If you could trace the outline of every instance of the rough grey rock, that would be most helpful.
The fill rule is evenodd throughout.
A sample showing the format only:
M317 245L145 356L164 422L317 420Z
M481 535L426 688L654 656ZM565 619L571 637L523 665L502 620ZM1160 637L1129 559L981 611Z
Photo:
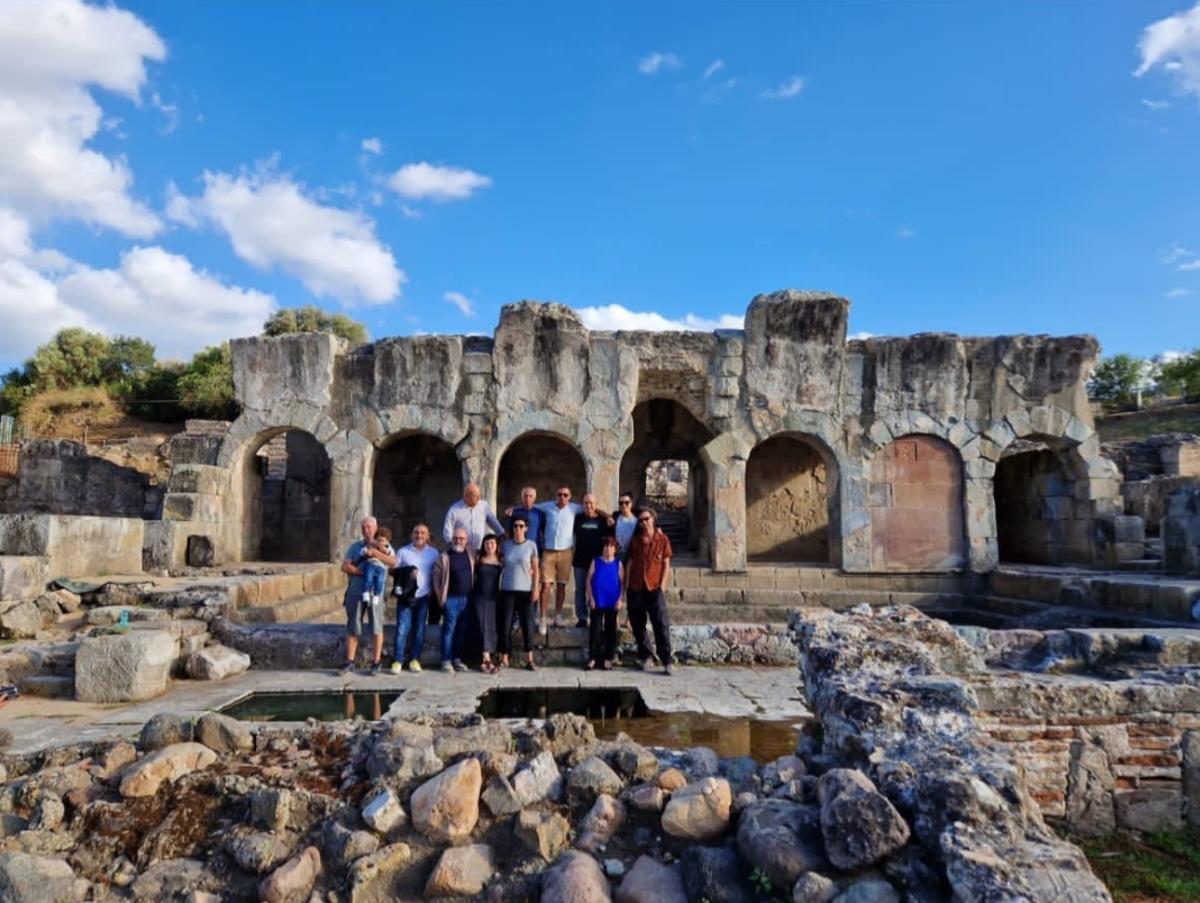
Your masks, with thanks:
M834 903L901 903L901 896L888 882L876 879L857 882L849 886L834 898Z
M540 903L607 903L611 900L608 883L597 861L589 855L575 851L568 851L561 856L542 874L542 889Z
M31 813L28 824L28 831L52 831L60 825L65 815L65 808L61 799L52 792L41 791Z
M262 875L274 869L287 859L289 851L286 845L274 834L264 832L245 831L236 833L228 840L227 849L240 868L253 874Z
M218 713L205 713L195 725L195 739L219 754L232 754L252 750L254 745L254 735L245 723Z
M683 758L683 768L693 780L704 777L717 775L720 771L720 759L714 751L707 747L694 747L685 751Z
M165 692L171 669L177 655L178 641L169 631L139 630L124 634L87 637L80 643L75 662L75 680L76 698L84 702L107 703L141 701L153 698Z
M33 601L23 601L12 605L0 612L0 637L11 639L22 639L33 638L43 629L44 623L43 613ZM9 603L0 603L1 606Z
M516 824L516 833L519 839L532 851L547 861L554 859L567 845L570 832L570 824L565 817L556 812L545 813L530 809L520 811Z
M596 799L594 804L580 824L580 835L576 845L581 850L593 853L610 842L626 821L626 812L623 804L607 794L602 793Z
M792 894L792 903L830 903L838 894L837 885L830 879L816 872L807 872L800 876L793 887Z
M592 756L570 770L566 787L568 798L575 803L591 803L601 794L618 795L623 787L622 779L600 758Z
M687 848L681 858L681 869L688 899L692 901L707 900L711 903L752 903L754 895L747 879L750 870L745 869L734 849L727 846L716 847L695 845Z
M732 803L732 792L728 781L723 778L705 777L674 792L668 801L661 818L661 823L664 831L674 837L701 840L711 839L724 832L730 820Z
M793 886L802 874L828 868L828 862L822 849L820 814L817 808L780 800L768 800L755 803L745 809L738 818L738 848L743 858L753 868L759 869L769 877L776 888L782 890Z
M628 780L639 781L647 781L654 777L658 770L658 761L656 756L643 746L631 740L620 741L614 760L616 770Z
M1116 824L1113 795L1115 784L1108 757L1103 748L1081 741L1071 743L1071 756L1067 779L1066 823L1072 834L1079 837L1092 837L1109 835L1115 830Z
M304 903L308 900L321 869L321 857L316 847L310 846L278 868L261 882L258 889L260 899L265 903Z
M679 871L645 855L638 857L631 869L626 873L615 896L616 903L687 903L687 897Z
M374 830L381 834L387 835L407 823L407 816L402 805L390 788L384 788L369 798L362 809L362 817L364 822Z
M173 782L195 770L206 768L218 759L216 753L204 745L192 741L168 746L148 754L125 770L122 775L119 789L122 796L128 798L154 796L163 782Z
M595 742L595 732L593 726L585 717L567 713L559 713L550 716L545 725L546 735L549 741L551 754L556 758L576 748L589 746Z
M482 775L478 759L467 758L426 782L416 789L410 799L412 826L431 840L451 843L469 836L478 819Z
M457 727L440 728L435 733L433 746L435 754L444 761L453 759L463 755L485 752L503 753L508 752L512 745L512 732L503 722L488 721L480 724Z
M139 735L138 746L143 752L151 752L169 745L193 740L193 721L191 716L167 712L153 715L144 725Z
M0 853L0 899L8 903L74 903L78 899L75 890L75 876L69 864L62 859L34 856L21 852Z
M361 830L353 831L338 822L331 820L326 823L321 835L321 841L324 861L336 868L344 868L357 859L375 853L379 847L379 840L374 834Z
M187 858L164 860L152 865L135 880L131 887L133 899L141 903L160 903L167 900L181 899L192 891L213 893L220 892L224 882L206 868L202 862Z
M821 800L820 823L829 860L840 869L851 870L873 865L904 846L909 840L910 830L904 819L887 798L877 792L869 780L859 772L835 769L821 776L818 792Z
M427 740L419 732L411 735L403 734L398 737L386 737L376 742L367 759L367 772L374 779L384 778L403 783L435 774L442 770L443 762L434 751L431 734Z
M250 656L220 644L215 644L206 647L188 657L186 667L187 676L199 680L221 680L247 671L251 665Z
M350 903L388 903L403 898L399 891L399 883L412 858L412 851L406 843L396 843L384 847L355 861L349 872Z
M490 779L481 798L492 814L499 816L513 814L528 806L546 799L556 799L561 795L563 784L561 775L552 755L546 750L534 757L527 766L508 777L496 775Z

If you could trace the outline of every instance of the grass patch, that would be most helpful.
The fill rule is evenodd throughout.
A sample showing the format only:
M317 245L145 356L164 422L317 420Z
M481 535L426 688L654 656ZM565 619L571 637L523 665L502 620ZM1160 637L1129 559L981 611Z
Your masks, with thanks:
M77 437L92 426L111 424L121 419L120 411L107 391L101 387L77 387L79 388L49 390L33 396L27 400L22 408L21 421L34 435L66 435Z
M1102 442L1110 442L1145 439L1151 436L1169 433L1200 433L1200 404L1166 406L1134 413L1112 415L1096 418L1097 433Z
M1083 843L1082 847L1095 873L1105 882L1117 903L1181 903L1200 900L1200 831L1194 830L1154 833L1139 839L1115 835L1104 839Z

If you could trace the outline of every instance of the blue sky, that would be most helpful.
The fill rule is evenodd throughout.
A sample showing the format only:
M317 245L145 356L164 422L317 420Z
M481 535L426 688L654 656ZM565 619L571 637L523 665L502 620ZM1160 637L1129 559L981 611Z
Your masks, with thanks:
M249 334L274 307L313 303L363 319L374 337L417 332L491 332L502 304L524 298L563 301L599 328L658 324L736 325L752 295L785 287L827 289L852 299L851 332L1096 333L1106 350L1148 354L1200 345L1200 7L1171 2L1081 4L635 4L433 4L127 3L105 8L68 0L14 0L0 19L0 122L16 117L0 167L0 362L14 364L63 324L148 336L168 355L185 355L224 336Z

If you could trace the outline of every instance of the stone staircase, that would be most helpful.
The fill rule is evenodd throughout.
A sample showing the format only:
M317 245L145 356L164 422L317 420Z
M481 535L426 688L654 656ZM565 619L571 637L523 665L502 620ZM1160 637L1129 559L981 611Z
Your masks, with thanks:
M319 563L290 570L283 573L255 575L239 581L232 590L234 619L246 623L331 622L344 619L343 604L346 580L338 564Z
M1161 538L1155 537L1146 537L1144 544L1144 553L1142 558L1119 562L1117 566L1118 570L1145 573L1163 573L1163 547Z
M671 544L673 550L681 551L689 548L691 525L686 509L681 511L676 509L665 508L658 510L656 526L666 534Z

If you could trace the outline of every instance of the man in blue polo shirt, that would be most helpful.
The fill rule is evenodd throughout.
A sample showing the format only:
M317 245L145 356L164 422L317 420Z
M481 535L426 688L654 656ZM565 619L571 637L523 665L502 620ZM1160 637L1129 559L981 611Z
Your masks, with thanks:
M534 542L539 557L543 547L543 538L542 534L543 518L542 512L536 507L536 490L532 487L526 486L521 491L521 505L508 510L509 535L512 535L511 526L515 518L523 518L527 524L527 539Z
M365 558L374 558L389 568L396 566L396 557L380 548L374 543L378 524L374 517L369 516L363 519L360 526L362 537L348 548L340 570L351 578L343 601L347 616L346 660L340 670L347 674L354 671L358 648L359 638L365 627L373 639L373 656L370 673L374 674L380 671L384 636L384 603L379 596L364 598L364 584L366 569Z

